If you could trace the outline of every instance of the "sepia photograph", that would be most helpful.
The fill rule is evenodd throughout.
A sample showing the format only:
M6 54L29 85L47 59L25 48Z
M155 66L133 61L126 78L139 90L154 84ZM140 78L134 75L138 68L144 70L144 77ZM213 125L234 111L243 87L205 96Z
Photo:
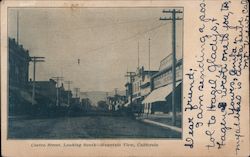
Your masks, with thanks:
M161 7L98 7L73 8L62 7L55 8L37 7L17 8L8 8L7 16L8 42L8 118L7 139L82 139L123 138L128 139L132 138L147 139L182 139L182 114L183 46L183 8Z
M129 0L81 0L77 1L61 0L2 0L0 4L1 22L0 27L1 101L1 155L8 157L59 157L167 157L192 157L218 156L229 157L249 157L249 119L249 0L141 0L137 1Z

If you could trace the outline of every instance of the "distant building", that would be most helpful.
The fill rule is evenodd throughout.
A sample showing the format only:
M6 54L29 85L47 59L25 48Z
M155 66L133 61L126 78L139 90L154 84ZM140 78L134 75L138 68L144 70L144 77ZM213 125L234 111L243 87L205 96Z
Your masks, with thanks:
M55 81L52 79L48 80L50 81L35 81L35 91L36 95L35 99L38 103L51 106L54 105L56 105L57 92L56 81ZM33 80L32 82L31 80L30 85L30 89L32 89Z
M130 99L132 94L132 83L128 82L125 84L126 92L126 97L128 101L128 103L130 103Z
M157 71L151 71L153 70L149 71L149 70L147 71L146 72L142 66L141 79L140 88L141 94L140 94L143 100L144 100L144 98L148 96L150 93L152 88L152 84L151 80L152 76L153 76L157 73L159 72Z
M60 100L60 106L65 106L69 107L71 102L72 96L72 94L73 96L72 91L65 90L64 85L63 83L60 88L59 94Z
M124 96L116 94L117 95L107 97L108 107L109 110L112 111L116 111L122 108L126 102L126 96Z
M152 85L151 88L151 93L146 97L142 103L143 103L144 107L144 113L149 113L162 112L167 113L165 112L170 112L172 108L172 99L171 95L173 86L172 73L172 55L169 55L161 61L159 69L159 72L155 73L151 78ZM181 59L176 62L176 79L175 100L175 104L176 110L180 112L181 110L181 103L182 95L181 91L182 81L182 59Z
M143 65L141 68L137 68L137 69L134 75L131 80L131 82L127 82L125 85L126 89L126 94L128 102L124 105L128 107L130 104L133 112L141 112L142 108L143 110L142 102L147 95L150 94L151 90L151 77L159 71L155 71L145 70L144 69ZM132 104L131 101L131 94L132 96Z
M78 97L73 97L75 98L71 98L71 104L74 105L80 105L80 98Z

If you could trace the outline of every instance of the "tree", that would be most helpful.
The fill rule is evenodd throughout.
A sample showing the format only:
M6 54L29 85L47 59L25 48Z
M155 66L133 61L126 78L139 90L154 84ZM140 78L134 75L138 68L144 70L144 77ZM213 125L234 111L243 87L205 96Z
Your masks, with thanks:
M108 110L108 106L106 102L104 101L99 101L97 104L99 110L106 111Z
M91 102L89 98L84 98L83 100L82 98L82 102L83 110L86 111L91 110Z

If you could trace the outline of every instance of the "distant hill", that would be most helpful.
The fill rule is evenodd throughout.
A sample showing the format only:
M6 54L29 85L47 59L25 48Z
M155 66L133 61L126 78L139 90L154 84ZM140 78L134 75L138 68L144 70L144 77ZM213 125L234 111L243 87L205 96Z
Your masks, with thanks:
M80 92L80 97L81 99L85 98L89 98L91 102L91 103L93 106L97 106L97 102L101 101L101 100L105 101L108 94L108 96L112 96L116 93L114 91L110 92L98 91L89 91L87 92ZM117 94L121 95L125 95L125 91L117 91Z

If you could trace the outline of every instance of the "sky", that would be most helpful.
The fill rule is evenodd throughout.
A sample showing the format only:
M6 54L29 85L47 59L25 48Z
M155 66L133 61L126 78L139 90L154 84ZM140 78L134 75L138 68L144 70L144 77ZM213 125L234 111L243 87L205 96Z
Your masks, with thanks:
M144 67L147 71L149 68L149 37L150 39L150 70L158 70L161 60L172 52L172 22L159 20L160 17L171 17L171 15L162 13L162 9L170 9L168 8L73 8L20 8L22 9L9 8L8 13L8 36L12 38L17 38L17 9L19 13L19 43L29 50L31 56L40 56L45 57L45 62L36 64L36 80L48 80L52 77L59 76L63 76L65 80L73 81L72 87L79 87L81 92L88 91L111 91L117 88L121 91L125 89L124 85L128 79L124 77L127 71L135 71L138 66L138 42L139 44L139 65ZM177 46L177 59L182 58L182 49L183 21L179 20L176 24ZM33 67L30 63L30 78L32 78ZM182 15L177 16L182 18Z

